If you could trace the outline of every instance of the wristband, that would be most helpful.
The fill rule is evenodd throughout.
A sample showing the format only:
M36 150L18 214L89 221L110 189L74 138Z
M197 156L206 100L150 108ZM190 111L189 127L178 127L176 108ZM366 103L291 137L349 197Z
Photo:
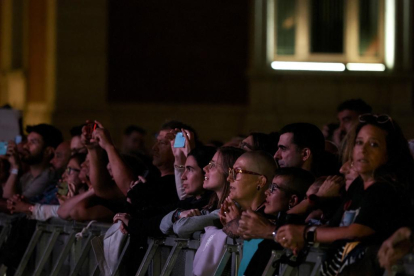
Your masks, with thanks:
M15 168L14 168L10 170L10 174L18 175L19 170Z

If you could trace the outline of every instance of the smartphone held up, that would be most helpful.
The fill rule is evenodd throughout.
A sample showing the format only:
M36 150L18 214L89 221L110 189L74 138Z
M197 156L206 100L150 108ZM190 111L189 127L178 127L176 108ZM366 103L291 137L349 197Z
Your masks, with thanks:
M174 148L183 148L185 145L185 138L182 132L178 132L175 137Z

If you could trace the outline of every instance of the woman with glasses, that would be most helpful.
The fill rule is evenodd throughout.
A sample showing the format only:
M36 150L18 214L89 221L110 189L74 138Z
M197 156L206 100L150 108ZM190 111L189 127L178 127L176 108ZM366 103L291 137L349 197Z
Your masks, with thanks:
M360 116L359 123L352 132L352 156L351 165L359 175L359 181L353 183L348 191L347 201L344 205L342 220L339 225L327 227L288 225L281 227L278 231L276 239L282 246L292 249L296 255L306 244L311 245L320 243L331 244L333 249L322 266L322 275L381 275L382 273L377 264L376 251L379 245L397 229L407 223L410 210L409 185L414 182L414 161L409 151L407 143L399 126L387 115L376 115L366 114Z
M161 231L165 234L172 234L174 233L183 238L189 238L193 232L204 230L204 227L219 223L218 209L228 195L229 191L229 182L226 180L228 175L228 168L231 167L239 156L245 152L240 149L229 147L223 147L218 149L208 164L203 168L204 174L203 179L203 188L213 192L207 205L200 211L197 209L192 209L186 210L178 209L171 212L163 218L160 227Z

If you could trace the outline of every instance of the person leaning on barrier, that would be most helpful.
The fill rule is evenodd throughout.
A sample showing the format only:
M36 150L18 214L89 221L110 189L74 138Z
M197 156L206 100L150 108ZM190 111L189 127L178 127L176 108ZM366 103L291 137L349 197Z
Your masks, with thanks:
M86 154L76 154L71 156L65 170L62 175L62 178L58 185L58 192L57 196L60 203L63 198L70 198L77 195L82 189L82 184L79 176L81 163L85 161ZM8 201L8 207L11 213L23 213L27 214L28 218L43 221L47 220L52 217L58 217L58 210L61 206L57 204L32 203L17 194L10 199Z
M221 226L218 213L220 210L219 208L229 193L229 182L227 181L228 173L228 168L233 166L234 163L239 156L245 152L241 149L230 147L222 147L217 150L209 163L204 166L203 170L205 174L202 185L204 189L213 191L208 204L204 205L202 211L192 210L185 211L177 210L173 211L166 215L161 222L160 227L161 231L165 234L170 234L174 233L183 238L189 238L191 234L197 231L203 231L206 226Z
M38 202L41 198L35 198L43 193L45 189L51 186L55 186L57 181L54 171L50 169L50 162L53 157L54 151L63 140L61 132L53 126L46 124L40 124L33 126L29 126L25 129L29 134L27 138L27 143L23 146L24 150L23 156L21 161L17 150L17 146L13 141L9 141L7 152L8 160L11 166L10 175L4 187L3 194L3 198L11 198L14 194L19 194L27 198ZM29 164L29 171L23 175L20 175L22 165L21 162Z
M241 212L249 210L255 212L263 214L265 206L265 192L268 188L273 178L277 167L275 161L271 155L263 151L253 151L245 153L238 158L233 167L229 169L228 181L230 182L230 195L221 208L220 215L220 220L224 226L223 231L230 237L236 237L242 235L239 232L239 223L241 216ZM243 257L239 269L239 275L242 275L247 265L257 248L260 239L255 239L248 241L244 240L243 247Z
M273 158L267 153L263 151L253 151L251 152L246 152L237 159L232 168L229 168L229 175L227 179L230 183L230 193L228 197L221 207L220 214L220 220L224 226L223 231L231 237L236 237L240 236L238 232L238 226L241 215L241 211L246 210L252 210L256 212L263 212L265 199L265 190L267 190L277 167Z
M274 242L275 237L278 228L286 223L303 223L303 219L299 219L285 213L290 209L297 205L305 196L308 189L314 181L314 176L308 171L298 168L291 167L278 169L269 188L266 192L266 197L264 213L274 217L270 220L250 210L244 211L239 222L239 232L242 238L247 240L254 239L264 239L259 244L257 250L253 256L246 269L243 275L261 275L266 266L272 250L280 250L284 248Z
M414 161L409 152L406 141L399 126L387 115L377 115L367 114L360 117L358 126L353 130L356 138L352 140L353 146L352 165L360 176L360 181L352 183L351 187L357 184L362 188L348 197L340 227L308 227L300 225L284 225L278 231L276 239L283 246L293 250L296 255L307 243L312 245L318 243L334 243L334 249L322 266L322 275L332 275L338 273L342 275L380 275L381 273L377 262L375 248L397 229L405 224L410 211L409 189L414 177L413 171ZM333 262L334 258L342 260L339 264Z

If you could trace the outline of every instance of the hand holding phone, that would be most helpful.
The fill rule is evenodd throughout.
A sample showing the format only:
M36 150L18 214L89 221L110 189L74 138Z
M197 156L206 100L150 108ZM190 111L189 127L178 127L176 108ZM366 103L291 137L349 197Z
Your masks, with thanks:
M8 142L0 142L0 155L6 155L7 152Z
M183 148L185 145L185 138L182 132L178 132L175 137L174 146L174 148Z
M97 128L97 124L95 123L89 123L85 125L86 137L86 138L90 140L91 138L92 140L92 135L93 131Z
M58 189L57 194L64 196L66 196L67 195L69 190L68 183L66 182L60 182L58 185Z

